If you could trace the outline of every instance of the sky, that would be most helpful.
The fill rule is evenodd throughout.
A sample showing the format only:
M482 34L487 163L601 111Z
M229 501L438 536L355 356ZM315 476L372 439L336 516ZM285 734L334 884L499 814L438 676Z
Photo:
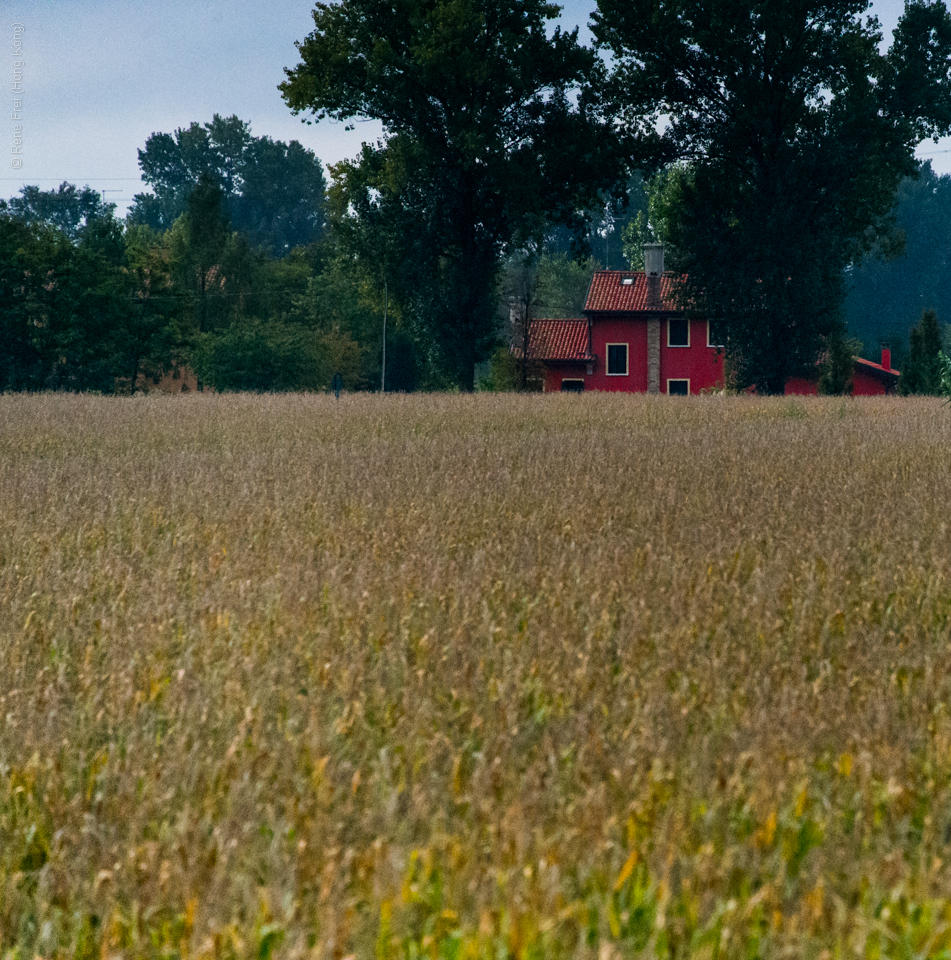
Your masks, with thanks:
M359 122L351 133L342 124L326 120L308 126L292 115L277 90L286 69L299 62L295 43L312 30L309 0L19 0L7 4L1 27L6 55L4 94L6 98L0 170L0 197L14 197L25 183L52 189L64 181L93 187L124 214L134 194L146 189L139 179L137 153L152 132L171 132L194 121L205 123L216 113L249 121L253 135L301 142L327 165L355 155L364 141L375 141L382 131L376 122ZM567 26L580 25L582 40L591 40L586 25L596 0L564 0L562 19ZM930 157L937 173L951 173L951 141L922 144L918 155ZM902 0L879 0L872 6L888 37L903 9Z

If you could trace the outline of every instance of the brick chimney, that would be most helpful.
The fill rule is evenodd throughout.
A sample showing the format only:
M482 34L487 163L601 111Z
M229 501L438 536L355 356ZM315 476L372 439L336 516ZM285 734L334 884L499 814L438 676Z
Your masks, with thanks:
M658 309L662 308L661 289L661 278L664 272L664 249L662 244L656 243L644 244L643 250L647 288L647 309Z
M886 344L881 344L881 365L884 369L889 370L891 369L891 352L890 347Z
M647 288L647 308L657 310L662 309L661 280L664 270L664 253L663 244L644 244L643 250ZM660 394L660 317L652 317L647 322L648 348L648 394Z

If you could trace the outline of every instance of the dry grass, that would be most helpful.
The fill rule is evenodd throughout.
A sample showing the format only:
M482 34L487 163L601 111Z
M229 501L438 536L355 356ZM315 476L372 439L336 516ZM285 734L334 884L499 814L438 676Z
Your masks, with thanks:
M951 956L951 650L951 414L936 401L582 397L221 397L111 399L0 396L0 955L316 957L712 957Z

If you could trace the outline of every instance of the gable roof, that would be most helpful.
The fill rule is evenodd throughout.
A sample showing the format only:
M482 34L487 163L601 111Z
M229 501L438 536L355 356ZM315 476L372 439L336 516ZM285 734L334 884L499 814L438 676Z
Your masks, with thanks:
M598 271L593 277L588 292L583 312L637 312L648 311L681 312L672 297L674 278L672 274L664 274L661 278L661 298L662 306L658 308L647 308L647 279L644 271Z
M530 322L528 353L530 359L548 361L591 362L596 358L588 352L588 325L586 320L578 319L536 319Z
M896 383L900 376L899 371L893 368L886 368L879 364L854 355L853 359L856 370L861 369L882 382L889 384Z

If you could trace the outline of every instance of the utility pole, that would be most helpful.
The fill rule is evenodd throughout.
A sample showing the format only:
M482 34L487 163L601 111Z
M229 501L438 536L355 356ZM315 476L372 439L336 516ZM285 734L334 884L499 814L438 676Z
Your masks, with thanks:
M388 305L388 290L386 277L384 274L384 307L383 330L382 365L381 382L381 393L385 393L386 354L386 336Z

